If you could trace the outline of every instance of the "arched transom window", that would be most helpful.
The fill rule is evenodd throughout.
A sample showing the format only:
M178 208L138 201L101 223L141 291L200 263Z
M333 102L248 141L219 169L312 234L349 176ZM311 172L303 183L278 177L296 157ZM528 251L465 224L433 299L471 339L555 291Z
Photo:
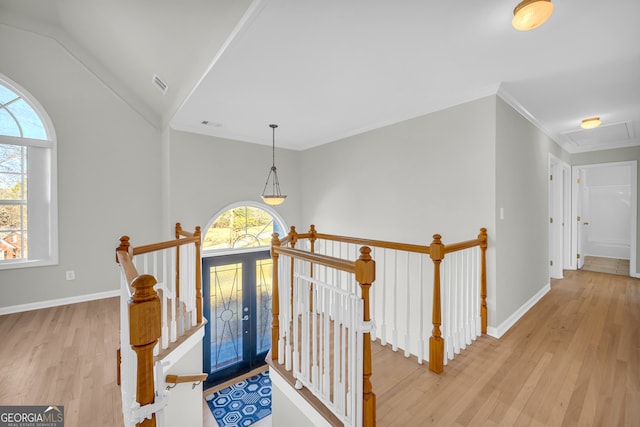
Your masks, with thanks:
M243 205L227 209L215 218L205 235L203 245L203 250L239 249L270 246L273 232L277 232L282 236L283 225L279 219L275 218L273 214L259 207Z

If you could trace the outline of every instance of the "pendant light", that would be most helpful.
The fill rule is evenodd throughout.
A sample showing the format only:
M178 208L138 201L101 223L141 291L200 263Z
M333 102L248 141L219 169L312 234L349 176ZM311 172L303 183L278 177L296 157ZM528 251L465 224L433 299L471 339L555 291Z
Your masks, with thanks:
M554 7L550 0L524 0L518 4L514 10L514 17L512 21L512 24L514 28L520 31L529 31L543 24L552 14Z
M287 196L281 194L277 171L275 164L275 129L279 126L276 124L270 124L269 127L271 127L273 135L272 144L272 166L269 172L261 197L266 204L274 206L282 204L285 200ZM271 193L267 195L267 189L269 185L270 178L271 180Z

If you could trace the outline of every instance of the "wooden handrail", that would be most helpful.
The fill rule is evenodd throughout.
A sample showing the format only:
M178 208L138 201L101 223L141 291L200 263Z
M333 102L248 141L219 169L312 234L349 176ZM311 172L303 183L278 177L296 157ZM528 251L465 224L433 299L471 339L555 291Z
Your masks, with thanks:
M130 288L133 282L136 277L138 277L138 273L132 261L132 249L129 244L129 236L122 236L120 240L121 244L116 250L116 262L120 265L123 270L125 277ZM134 291L130 289L130 294Z
M197 239L195 236L190 238L183 238L162 242L140 246L133 248L133 255L139 255L152 252L158 251L191 243L195 243Z
M204 381L208 376L205 372L200 374L184 375L180 375L170 374L166 375L165 382L172 384L177 384L190 382L195 383Z
M333 257L314 253L294 248L281 247L273 246L273 251L278 254L282 254L301 259L314 263L320 264L346 272L355 273L355 262Z
M468 241L445 245L444 250L445 254L467 249L478 246L482 245L483 241L479 239L474 239ZM486 233L486 228L485 231Z
M380 247L383 248L399 250L410 252L414 252L426 254L429 254L429 246L392 242L377 240L366 239L329 234L317 233L315 238L320 239L338 241L366 246Z

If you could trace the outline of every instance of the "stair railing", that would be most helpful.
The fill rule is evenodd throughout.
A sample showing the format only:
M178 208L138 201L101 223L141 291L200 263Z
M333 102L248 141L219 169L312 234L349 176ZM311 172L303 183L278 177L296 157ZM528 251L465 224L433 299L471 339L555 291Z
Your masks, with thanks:
M295 388L306 387L347 426L375 425L375 396L372 385L369 290L375 278L375 262L371 259L369 247L360 247L360 255L356 261L348 261L283 246L274 232L272 248L274 282L272 302L273 317L272 342L272 358L293 372L296 382ZM320 280L318 273L319 269L331 275L346 277L344 282Z
M153 379L159 375L155 361L163 358L204 325L202 314L201 267L200 256L201 232L198 226L193 233L184 231L177 222L175 232L177 239L143 246L131 247L129 236L123 236L116 250L116 260L121 270L121 347L118 353L118 377L120 381L125 423L127 427L135 425L150 427L156 425L156 413L167 405L166 391L156 390L159 382Z
M372 287L368 305L370 339L379 339L383 345L391 344L394 351L403 346L405 356L416 355L419 363L427 359L431 371L441 373L446 363L481 334L486 332L487 319L486 300L486 263L487 233L484 227L476 239L448 245L442 243L440 235L436 235L429 246L398 243L318 233L312 224L308 233L298 234L294 226L281 241L276 233L272 242L272 257L274 261L273 293L272 358L288 370L292 369L289 356L295 349L288 348L298 335L291 327L299 323L293 320L315 312L317 317L326 307L319 296L328 286L342 292L353 288L354 281L349 270L338 265L351 265L357 258L362 246L370 247L369 256L375 260L377 284ZM369 420L363 415L364 425L375 425L375 419ZM289 261L284 262L278 260L284 253ZM331 311L329 319L333 321L337 314ZM307 324L313 328L314 315ZM317 362L310 360L309 366L315 366ZM300 289L307 289L307 297ZM318 347L327 346L318 341ZM306 263L295 262L302 258ZM320 257L311 259L309 254ZM328 265L327 259L336 265ZM315 375L312 367L311 378Z

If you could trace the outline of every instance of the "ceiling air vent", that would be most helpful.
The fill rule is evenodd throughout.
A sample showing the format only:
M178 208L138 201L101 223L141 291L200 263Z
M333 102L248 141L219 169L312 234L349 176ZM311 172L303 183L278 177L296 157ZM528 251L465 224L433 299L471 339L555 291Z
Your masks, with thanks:
M167 94L166 93L168 89L168 85L161 79L156 75L154 74L152 81L153 85L157 87L163 94Z

